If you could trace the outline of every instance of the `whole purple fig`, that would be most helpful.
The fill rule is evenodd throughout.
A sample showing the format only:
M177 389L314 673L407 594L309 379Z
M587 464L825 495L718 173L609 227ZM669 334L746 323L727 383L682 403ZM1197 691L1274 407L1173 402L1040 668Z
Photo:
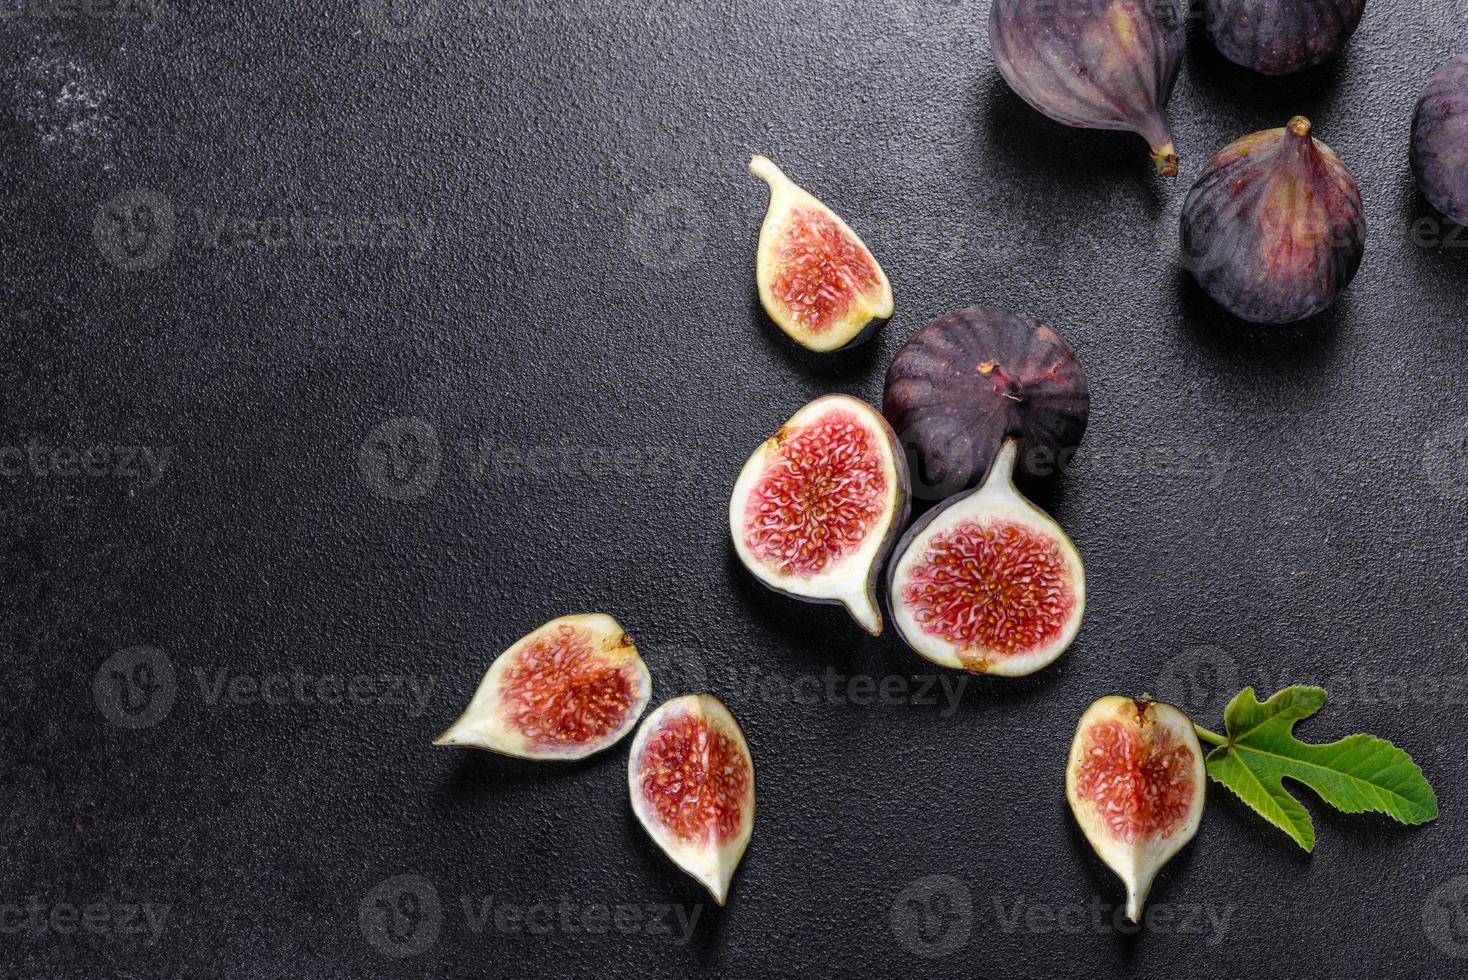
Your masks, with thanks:
M1133 131L1148 141L1157 170L1165 176L1176 176L1178 157L1163 109L1177 78L1185 42L1184 14L1178 0L993 0L990 15L990 46L1000 71L1011 88L1030 105L1056 121L1073 127Z
M1468 227L1468 52L1452 60L1431 78L1419 102L1413 122L1411 157L1418 184L1424 196L1443 214L1460 225Z
M1211 160L1183 203L1181 235L1184 258L1198 283L1221 305L1244 320L1267 324L1291 323L1311 316L1329 307L1352 280L1362 261L1367 230L1359 187L1336 152L1311 136L1310 121L1297 115L1286 127L1252 134L1229 145Z
M1203 0L1206 32L1217 49L1232 62L1265 74L1274 75L1290 74L1318 64L1339 52L1355 31L1362 17L1366 0Z

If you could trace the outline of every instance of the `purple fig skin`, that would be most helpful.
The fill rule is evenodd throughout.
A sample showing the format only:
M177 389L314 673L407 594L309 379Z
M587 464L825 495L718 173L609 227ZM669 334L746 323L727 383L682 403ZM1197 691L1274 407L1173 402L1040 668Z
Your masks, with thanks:
M1083 369L1073 349L1048 326L1034 319L994 308L970 307L949 313L919 329L895 355L886 378L883 411L908 455L913 496L937 501L981 482L1007 437L1018 439L1017 475L1034 479L1046 478L1065 466L1084 435L1089 411L1089 390Z
M1411 160L1420 190L1430 203L1444 215L1461 226L1468 227L1468 52L1453 59L1433 76L1428 83L1416 109L1412 130Z
M1311 123L1297 116L1285 128L1254 133L1229 145L1211 160L1185 200L1180 221L1183 256L1195 279L1220 305L1242 319L1263 325L1301 321L1331 306L1354 277L1363 259L1367 232L1361 196L1355 180L1335 152L1311 136Z
M1185 43L1185 20L1178 0L993 0L990 13L990 46L998 68L1010 87L1036 110L1071 127L1132 131L1147 139L1157 171L1164 176L1176 176L1178 159L1164 108L1177 79Z
M1205 31L1218 51L1234 63L1267 75L1291 74L1319 64L1338 53L1357 29L1364 10L1365 0L1204 0Z

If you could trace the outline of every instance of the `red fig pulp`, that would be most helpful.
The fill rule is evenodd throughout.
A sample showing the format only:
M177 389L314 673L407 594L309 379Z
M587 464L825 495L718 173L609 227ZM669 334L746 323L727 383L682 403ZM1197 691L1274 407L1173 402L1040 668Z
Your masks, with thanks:
M1312 316L1333 304L1354 277L1362 261L1367 232L1361 195L1354 179L1335 151L1313 137L1309 120L1296 116L1285 128L1259 132L1232 143L1210 161L1184 203L1181 219L1183 257L1196 280L1220 305L1242 319L1263 324L1291 323Z
M1006 436L1017 438L1019 474L1039 479L1051 475L1067 461L1084 434L1090 405L1085 374L1073 349L1048 326L1031 318L988 307L969 307L944 316L918 330L896 354L887 375L882 410L908 453L914 493L926 499L941 499L976 484L989 470Z
M819 200L789 179L771 160L757 155L750 163L750 171L768 183L770 199L759 241L756 270L761 303L769 316L792 340L813 351L831 351L852 346L866 339L894 313L892 289L876 258L843 220Z
M1133 131L1148 141L1158 173L1176 176L1178 159L1164 109L1178 76L1185 40L1183 11L1175 0L993 0L990 15L990 46L997 65L1010 87L1033 107L1056 121L1073 127Z
M1085 606L1085 572L1080 557L1061 527L1017 492L1011 479L1018 443L1008 439L983 486L938 506L904 536L889 574L889 594L894 624L905 642L923 657L939 665L1004 676L1021 676L1043 669L1068 648L1079 631Z
M1265 74L1278 75L1293 73L1318 64L1339 52L1357 28L1365 8L1365 0L1204 0L1204 21L1206 32L1220 53L1235 63Z
M1431 204L1457 224L1468 227L1468 52L1453 59L1432 77L1420 98L1413 121L1411 158L1419 188Z
M557 618L528 634L495 659L463 715L434 742L438 745L475 747L515 757L537 760L568 760L582 758L610 747L627 734L645 709L651 693L651 676L630 638L612 617L600 613Z
M1075 818L1098 855L1121 878L1127 889L1127 917L1137 923L1156 874L1195 834L1203 813L1206 777L1202 750L1189 717L1172 705L1110 695L1097 700L1082 716L1072 743L1066 774L1066 795Z
M909 513L907 470L892 431L881 415L858 399L833 394L808 403L752 454L737 479L730 501L730 533L741 562L767 587L805 601L843 604L863 628L879 636L883 624L874 589L882 563Z
M650 714L635 736L629 759L629 789L633 810L647 833L678 866L705 885L719 905L725 904L732 876L746 849L752 833L755 803L754 767L742 730L723 702L711 694L695 694L672 699Z

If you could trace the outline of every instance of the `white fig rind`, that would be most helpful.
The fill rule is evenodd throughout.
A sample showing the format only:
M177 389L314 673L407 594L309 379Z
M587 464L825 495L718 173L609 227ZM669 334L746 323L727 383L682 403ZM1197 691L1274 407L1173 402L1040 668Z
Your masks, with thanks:
M769 317L795 342L812 351L829 352L853 346L867 339L894 314L895 303L890 283L876 258L844 220L822 202L790 179L767 157L755 155L749 165L749 171L766 182L770 191L770 199L760 234L756 263L756 279L762 305ZM773 292L773 284L780 269L778 249L791 214L797 208L809 208L825 214L862 249L872 261L879 283L875 289L857 296L846 315L822 330L814 331L792 320Z
M803 601L843 605L862 628L874 636L883 633L883 619L876 593L882 567L911 511L906 457L898 447L896 435L881 414L866 403L846 395L827 395L812 401L795 413L777 433L756 449L740 471L731 496L729 519L732 542L741 562L762 584L777 592ZM779 446L785 433L796 431L819 420L823 415L839 408L850 412L868 428L882 452L884 471L889 489L886 511L859 547L836 566L811 579L784 574L760 560L747 546L743 530L746 525L748 499L763 475L771 453Z
M982 522L1000 520L1016 523L1057 542L1068 561L1075 601L1064 628L1055 639L1036 649L997 658L981 672L997 676L1016 677L1032 674L1052 664L1074 642L1083 622L1086 590L1084 565L1071 539L1054 520L1021 495L1012 480L1017 454L1017 441L1007 438L981 485L940 504L909 530L898 545L888 578L888 597L895 629L907 645L922 657L937 665L958 669L974 669L962 659L963 649L923 629L903 595L903 583L909 578L914 564L923 558L933 537L963 522L976 519Z
M441 746L473 747L512 757L540 761L566 761L584 758L611 747L630 732L647 707L652 687L650 674L631 639L613 617L602 612L559 617L528 633L497 657L482 679L465 711L433 744ZM538 638L554 632L563 625L585 630L598 638L603 656L619 664L631 666L637 687L636 702L621 725L597 741L583 745L554 749L536 745L506 722L501 690L502 675L523 649Z
M1071 746L1066 773L1066 794L1071 809L1086 838L1102 861L1119 876L1127 892L1125 915L1134 923L1139 923L1151 887L1161 867L1194 837L1200 824L1204 808L1207 778L1203 752L1190 718L1178 708L1165 703L1144 701L1118 696L1106 696L1093 703L1081 717ZM1086 733L1095 726L1115 719L1136 728L1139 706L1145 706L1146 724L1165 725L1192 754L1194 796L1187 819L1172 833L1160 839L1129 844L1112 836L1093 803L1079 798L1077 779L1086 748Z
M755 815L755 775L753 761L741 727L725 704L714 694L698 693L674 698L664 703L647 716L638 730L629 753L629 791L632 808L640 824L659 847L678 867L704 885L720 906L726 905L731 881L751 839ZM665 717L688 711L705 719L711 729L720 730L730 737L743 755L749 767L749 783L746 797L742 804L739 832L729 841L712 847L681 842L663 828L641 794L640 775L644 751L650 735L657 731Z

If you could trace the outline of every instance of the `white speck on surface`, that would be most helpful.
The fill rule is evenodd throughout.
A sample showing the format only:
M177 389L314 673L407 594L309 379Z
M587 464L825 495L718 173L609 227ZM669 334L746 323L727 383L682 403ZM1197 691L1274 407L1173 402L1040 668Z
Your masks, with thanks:
M30 128L43 148L76 156L105 154L110 146L114 120L109 108L110 94L85 64L67 58L32 56L16 76L14 84L14 101L18 121Z

